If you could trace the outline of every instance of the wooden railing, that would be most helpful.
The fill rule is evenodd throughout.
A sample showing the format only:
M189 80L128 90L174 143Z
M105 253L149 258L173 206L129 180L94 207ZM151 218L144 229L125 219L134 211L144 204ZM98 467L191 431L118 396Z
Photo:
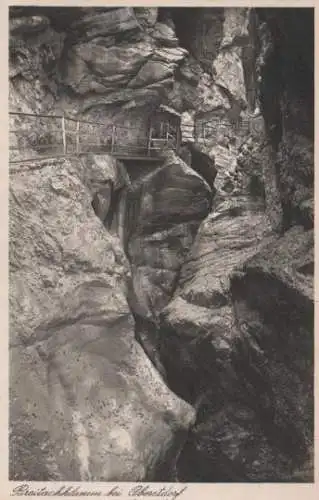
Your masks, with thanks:
M260 119L239 119L236 121L231 122L230 120L218 117L213 117L206 121L199 120L195 122L194 138L196 142L210 143L217 139L217 135L225 133L226 134L231 129L234 134L239 138L242 137L246 137L251 134L261 134L263 129Z
M178 152L180 139L180 129L173 125L168 121L154 119L149 128L126 127L98 122L80 120L64 116L15 112L10 112L10 124L9 159L10 163L16 163L44 158L75 156L89 153L102 154L108 153L122 159L161 159L164 149L169 148ZM254 127L260 127L257 122L250 120L239 120L233 124L225 118L217 117L212 117L207 120L197 120L190 126L189 136L193 136L195 142L212 144L220 132L226 132L231 128L239 136L246 136L254 131ZM184 132L188 125L183 125Z
M10 163L16 163L44 158L75 156L88 153L102 154L107 153L120 158L158 158L166 147L178 149L178 131L167 122L154 123L148 130L135 127L125 127L97 122L76 119L64 116L15 112L10 112L10 124L9 159Z

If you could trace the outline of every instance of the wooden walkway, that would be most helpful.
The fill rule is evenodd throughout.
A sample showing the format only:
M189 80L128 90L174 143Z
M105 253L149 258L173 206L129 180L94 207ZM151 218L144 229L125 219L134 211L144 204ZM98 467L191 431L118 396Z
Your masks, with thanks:
M9 163L18 163L46 159L81 156L91 153L98 154L110 154L120 160L132 162L136 161L159 162L163 161L164 152L167 148L175 150L178 154L181 140L181 132L180 127L160 118L156 115L148 128L125 127L90 121L78 120L64 116L15 112L10 112L10 124ZM231 128L236 136L245 138L251 133L261 133L259 120L242 120L235 124L224 118L212 115L209 119L198 119L190 128L190 134L184 133L188 125L183 125L183 134L194 138L195 142L209 146L213 143L218 141L218 134L226 135Z
M162 161L163 151L167 148L177 150L179 146L179 131L168 122L153 123L148 130L110 125L104 123L74 119L64 116L15 112L9 112L10 122L9 163L15 163L61 157L70 157L79 156L91 153L98 154L109 154L121 160L132 161L144 161L157 162Z

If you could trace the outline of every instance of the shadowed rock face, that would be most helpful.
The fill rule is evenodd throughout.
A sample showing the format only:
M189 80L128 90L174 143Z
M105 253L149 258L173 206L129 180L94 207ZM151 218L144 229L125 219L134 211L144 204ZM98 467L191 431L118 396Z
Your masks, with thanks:
M266 23L271 43L271 47L263 64L261 72L261 102L268 135L274 148L277 152L276 165L278 183L283 211L283 225L285 230L295 224L301 224L309 228L313 226L313 219L314 153L313 149L314 119L314 27L313 8L295 9L257 9L260 20Z
M202 306L184 306L188 313L178 319L178 304L170 303L165 320L168 325L165 354L170 353L176 367L176 359L189 360L186 372L187 380L197 380L191 394L186 391L183 395L190 401L197 397L199 406L196 424L183 451L179 464L180 479L202 480L233 481L312 481L313 443L313 279L310 273L313 262L313 233L297 227L287 232L285 236L270 243L231 275L229 305L214 306L209 309ZM178 359L176 349L177 342L183 346ZM174 388L180 395L184 385ZM181 375L175 374L175 380L181 380Z

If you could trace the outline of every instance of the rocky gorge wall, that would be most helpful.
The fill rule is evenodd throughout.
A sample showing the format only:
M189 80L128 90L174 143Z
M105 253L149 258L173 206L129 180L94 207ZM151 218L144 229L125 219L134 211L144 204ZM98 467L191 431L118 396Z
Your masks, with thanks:
M123 125L135 124L131 135L122 139L136 145L149 126L150 115L162 103L181 117L183 143L179 155L167 149L160 167L137 166L122 163L109 156L85 156L76 160L40 161L13 168L10 180L11 386L11 475L14 479L216 481L311 481L313 473L313 199L313 143L311 127L311 35L297 53L292 40L299 27L292 9L121 8L81 9L23 8L12 9L10 48L10 110L58 113ZM205 120L217 115L219 123L202 142L182 127L189 120ZM308 68L306 88L291 84L291 67L296 71ZM311 16L306 8L303 16L309 35ZM248 131L237 126L245 119L250 125ZM262 115L251 113L260 105Z
M301 29L294 12L277 9L259 11L261 56L256 61L261 80L260 103L265 122L265 146L259 149L258 171L255 170L254 139L250 137L248 164L245 159L248 150L243 149L238 158L240 182L232 192L221 191L217 176L214 184L216 191L212 211L200 227L194 244L182 267L174 298L161 313L162 360L168 371L168 378L175 391L198 408L197 419L179 461L179 478L183 480L268 481L311 480L313 453L313 279L312 180L313 170L312 141L313 85L312 74L313 48L311 44L312 17L310 10L298 11L304 22L302 26L307 30L306 42L295 48L296 38L291 35ZM260 189L256 189L256 177L261 179ZM299 120L294 113L302 107ZM268 38L262 36L268 30ZM288 143L294 137L294 145Z
M10 175L10 308L11 312L10 331L10 413L11 437L10 477L17 480L119 480L136 481L155 478L161 463L168 463L171 470L185 433L194 418L194 410L168 389L134 337L134 321L126 299L126 282L130 275L130 269L117 235L107 232L91 206L93 196L110 180L119 187L124 180L118 177L115 159L102 156L85 161L45 161L25 166Z
M224 16L223 58L212 60L214 67L207 71L181 43L175 34L174 13L167 9L149 8L98 8L86 9L70 8L64 18L56 7L29 8L17 7L11 9L10 28L10 107L13 111L63 113L71 117L84 118L122 126L133 125L132 137L124 137L126 141L138 139L138 130L147 128L151 114L160 103L168 104L177 112L181 113L196 109L198 113L206 113L219 109L226 111L233 108L233 101L239 101L239 111L246 106L245 87L241 53L243 43L237 44L237 12L240 12L240 21L247 19L241 29L241 39L248 41L247 21L248 9L229 9ZM219 52L221 40L216 40L214 52ZM210 23L214 22L217 14L210 12ZM224 74L228 75L227 85L221 80ZM211 71L216 72L216 79L211 77ZM227 68L221 66L227 62Z

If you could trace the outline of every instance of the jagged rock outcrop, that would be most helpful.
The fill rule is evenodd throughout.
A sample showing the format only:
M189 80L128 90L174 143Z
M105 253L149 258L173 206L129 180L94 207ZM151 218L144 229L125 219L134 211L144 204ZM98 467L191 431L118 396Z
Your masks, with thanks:
M181 67L181 71L182 94L184 99L192 96L195 101L189 98L189 106L199 112L207 112L220 107L227 109L236 102L240 109L245 109L247 105L247 93L245 77L245 65L247 61L247 54L243 55L243 47L252 43L249 31L249 9L243 8L218 8L212 9L208 8L186 9L181 12L177 9L170 9L176 26L176 31L182 45L189 50L191 56ZM193 87L197 87L195 92Z
M67 31L58 16L55 8L46 15L16 17L11 20L11 44L10 48L11 62L12 92L18 86L17 92L31 73L33 81L37 73L41 72L42 80L51 80L45 99L31 92L30 97L30 110L37 111L41 101L42 110L61 109L72 115L95 110L120 102L139 106L158 101L162 92L173 84L175 70L187 54L186 50L179 47L172 28L162 23L157 23L157 9L133 8L126 7L113 9L93 9L74 16ZM109 109L103 109L105 117L110 115ZM60 53L57 52L57 43L55 39L60 42ZM40 59L34 55L36 50L41 55ZM42 63L47 55L52 59ZM34 66L35 62L39 66L36 73ZM62 85L65 92L58 92ZM44 86L48 81L40 81ZM19 74L22 82L17 79ZM112 113L117 109L113 106ZM12 106L18 104L13 101ZM132 90L124 92L128 88Z
M173 465L183 435L194 418L194 410L168 389L134 337L134 321L126 300L126 282L130 277L129 267L118 237L107 232L94 213L91 203L93 196L111 180L115 187L124 183L113 158L100 156L97 160L56 160L26 164L11 172L10 193L10 384L11 465L10 478L18 480L146 480L154 479L162 462Z
M247 105L247 94L242 54L243 52L243 46L248 45L250 41L249 39L248 24L249 20L248 13L248 9L229 8L224 10L223 35L220 44L220 50L213 64L214 79L216 84L227 90L233 100L240 104L244 109Z

